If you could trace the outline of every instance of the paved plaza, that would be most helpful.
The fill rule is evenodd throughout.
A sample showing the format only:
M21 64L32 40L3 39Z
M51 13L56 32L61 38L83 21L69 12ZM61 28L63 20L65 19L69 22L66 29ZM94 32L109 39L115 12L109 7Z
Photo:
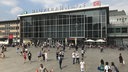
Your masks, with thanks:
M35 72L38 67L39 69L39 66L41 63L44 64L45 67L49 70L53 68L54 70L54 72L80 72L80 65L78 64L74 64L73 66L72 62L71 53L75 50L73 49L70 50L66 48L65 56L63 62L62 67L62 71L60 68L59 70L59 65L57 60L56 59L56 50L55 48L51 48L49 52L48 53L48 61L46 62L42 61L38 61L37 56L37 52L41 50L41 48L36 48L32 47L28 49L31 51L32 55L32 63L30 63L27 61L24 65L23 58L23 57L16 53L16 48L10 47L9 47L5 53L6 57L5 59L1 59L0 57L0 72ZM97 49L92 48L94 49L87 49L84 59L86 66L87 72L100 72L97 69L98 65L99 67L100 61L102 58L105 62L108 61L109 63L110 66L111 61L112 63L113 61L118 68L120 72L128 72L128 50L122 51L120 51L116 49L110 49L106 48L103 53L100 53L100 50L96 48ZM122 55L126 63L124 66L121 66L119 63L119 61L118 56L119 58L119 53L122 53ZM80 48L79 51L80 53Z

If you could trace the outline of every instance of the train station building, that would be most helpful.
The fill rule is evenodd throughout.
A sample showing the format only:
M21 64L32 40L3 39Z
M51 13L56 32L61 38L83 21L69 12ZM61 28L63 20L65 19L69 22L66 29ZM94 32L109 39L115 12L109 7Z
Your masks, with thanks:
M39 40L47 40L52 39L52 41L56 41L65 42L72 41L72 39L75 43L76 45L79 41L80 44L83 40L88 39L96 40L98 39L102 39L106 40L108 36L107 27L109 23L109 6L105 5L101 6L97 6L89 7L80 8L68 9L53 11L41 12L25 14L19 15L20 19L21 32L21 39Z

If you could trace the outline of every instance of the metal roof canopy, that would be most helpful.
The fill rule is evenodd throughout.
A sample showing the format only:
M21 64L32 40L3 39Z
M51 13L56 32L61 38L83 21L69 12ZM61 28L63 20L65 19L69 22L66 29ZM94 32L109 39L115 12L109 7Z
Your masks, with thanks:
M81 8L75 8L62 10L49 11L43 12L32 13L20 15L18 15L19 17L26 16L39 15L46 14L59 13L68 12L75 11L88 10L93 9L97 9L107 7L109 7L109 5L103 5L101 6L94 6Z

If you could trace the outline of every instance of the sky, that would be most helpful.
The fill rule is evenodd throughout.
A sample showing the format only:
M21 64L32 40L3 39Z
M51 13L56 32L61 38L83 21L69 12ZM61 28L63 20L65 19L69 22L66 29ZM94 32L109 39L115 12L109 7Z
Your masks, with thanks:
M86 7L93 6L93 2L97 0L0 0L0 21L8 20L12 20L17 19L17 15L23 14L23 13L27 11L29 13L30 13L34 10L39 10L49 8L54 8L58 7L59 8L61 6L67 7L67 6L71 7L85 4ZM109 9L112 10L118 9L119 11L124 10L125 10L128 15L128 10L127 3L128 5L128 0L99 0L101 1L101 5L109 5Z

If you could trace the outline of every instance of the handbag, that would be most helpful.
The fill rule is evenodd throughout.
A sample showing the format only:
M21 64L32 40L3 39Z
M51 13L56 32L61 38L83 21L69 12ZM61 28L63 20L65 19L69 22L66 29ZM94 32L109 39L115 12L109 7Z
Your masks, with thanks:
M123 64L125 64L125 61L123 59Z
M100 67L98 65L97 69L100 70Z

